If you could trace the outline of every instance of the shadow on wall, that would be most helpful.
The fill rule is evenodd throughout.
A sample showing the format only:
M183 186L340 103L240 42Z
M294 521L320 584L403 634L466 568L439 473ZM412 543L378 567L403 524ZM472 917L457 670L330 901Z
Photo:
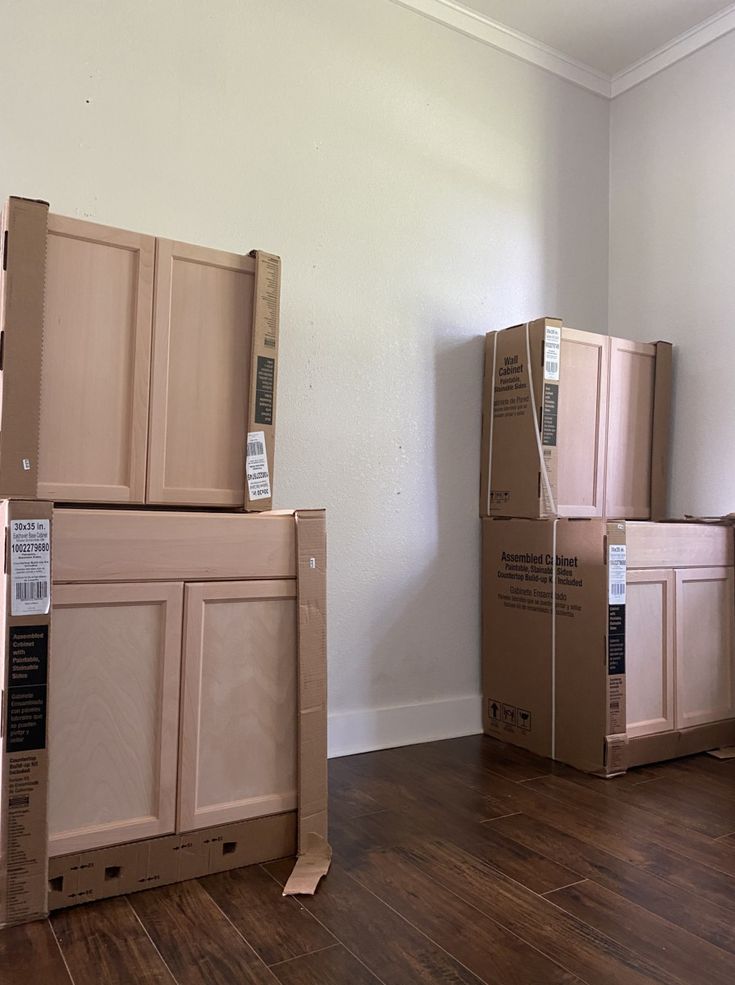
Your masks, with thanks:
M479 731L479 698L475 715L466 712L480 691L480 533L478 506L483 337L461 338L457 326L434 325L434 369L433 462L428 461L420 473L425 476L435 474L435 488L418 490L414 502L426 510L416 525L423 538L422 564L403 563L406 579L392 605L393 617L370 651L374 674L369 677L371 692L364 695L363 706L374 709L385 703L385 694L393 694L401 714L374 717L375 736L363 736L365 747L395 745Z

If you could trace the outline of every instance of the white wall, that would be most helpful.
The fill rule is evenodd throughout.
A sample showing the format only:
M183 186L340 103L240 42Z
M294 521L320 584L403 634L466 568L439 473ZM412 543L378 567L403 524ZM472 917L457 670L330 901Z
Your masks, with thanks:
M609 106L605 100L384 0L214 0L206 4L185 0L64 0L0 0L3 33L0 186L4 192L50 199L52 210L227 249L261 248L282 254L284 267L276 505L329 508L331 749L339 752L479 730L479 523L477 516L482 332L534 316L559 313L571 324L600 331L607 328Z
M614 100L612 105L611 140L610 333L632 337L665 338L676 343L671 511L675 515L686 513L717 515L735 510L735 416L732 410L735 364L735 33L731 33Z

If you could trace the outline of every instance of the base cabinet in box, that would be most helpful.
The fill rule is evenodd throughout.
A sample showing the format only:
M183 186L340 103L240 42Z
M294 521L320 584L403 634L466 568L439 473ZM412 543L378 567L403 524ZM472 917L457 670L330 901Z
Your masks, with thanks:
M487 519L483 521L483 638L484 726L487 733L590 772L609 774L630 766L697 752L735 741L735 589L732 528L725 525L568 520L550 521Z
M235 581L185 581L188 566L217 575L217 557L193 556L197 541L213 537L223 518L193 514L189 560L175 515L154 515L160 539L129 562L142 580L133 583L55 582L49 737L50 760L49 837L51 855L81 852L134 839L187 831L296 809L297 626L295 570L279 570L278 555L273 570L289 577ZM55 578L86 555L91 573L102 544L112 535L98 513L55 511ZM182 566L180 582L145 582L146 572L154 572L169 527L177 539ZM286 528L292 518L239 517L234 530L253 523L280 525L281 538L294 537ZM136 528L135 514L107 514L109 526ZM70 544L66 533L84 528L87 520L91 532L87 542ZM249 571L247 556L240 562L243 576Z

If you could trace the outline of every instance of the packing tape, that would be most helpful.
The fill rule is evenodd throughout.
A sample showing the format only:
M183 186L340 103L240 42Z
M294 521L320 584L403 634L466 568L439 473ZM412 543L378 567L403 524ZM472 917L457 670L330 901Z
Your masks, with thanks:
M492 474L493 452L494 407L494 402L495 380L497 373L497 344L498 332L494 332L493 347L493 369L491 382L490 405L489 433L488 442L489 447L488 460L487 495L486 511L488 516L491 516Z
M532 425L537 446L541 475L548 501L552 514L556 515L557 511L556 505L552 491L550 480L543 453L535 395L531 357L530 336L530 323L525 323L526 350L530 396L532 411Z

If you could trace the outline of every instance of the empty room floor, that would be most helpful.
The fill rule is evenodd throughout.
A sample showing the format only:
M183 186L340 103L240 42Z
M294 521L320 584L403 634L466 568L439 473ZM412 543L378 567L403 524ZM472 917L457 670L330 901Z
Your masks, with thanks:
M313 899L282 899L279 888L293 864L288 859L54 913L49 920L0 933L0 984L17 985L32 980L48 985L172 985L266 985L346 985L434 983L491 983L495 985L677 985L731 985L735 979L735 761L720 761L704 755L639 769L611 781L590 777L487 738L476 736L332 760L330 764L332 869Z

